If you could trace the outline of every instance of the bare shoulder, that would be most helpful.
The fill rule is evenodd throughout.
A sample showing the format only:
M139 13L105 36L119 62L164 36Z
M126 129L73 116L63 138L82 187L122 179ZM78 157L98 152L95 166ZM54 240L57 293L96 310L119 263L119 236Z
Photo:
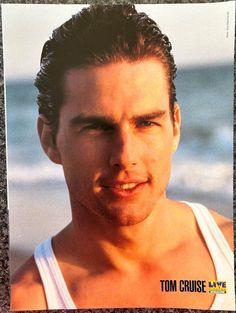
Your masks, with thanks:
M221 230L230 246L233 251L234 248L234 235L233 222L231 219L227 218L213 210L210 209L209 211L210 211L217 224Z
M11 283L11 310L43 310L47 309L46 299L45 298L44 291L40 276L33 257L31 257L13 276Z

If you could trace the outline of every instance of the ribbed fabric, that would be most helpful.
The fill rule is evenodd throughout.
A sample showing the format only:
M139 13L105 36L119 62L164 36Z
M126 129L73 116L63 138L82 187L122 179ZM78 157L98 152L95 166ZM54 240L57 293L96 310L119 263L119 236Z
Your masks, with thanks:
M35 248L34 256L43 284L47 302L48 309L77 309L70 295L63 277L57 261L52 248L51 242L51 238L50 238Z
M190 206L194 214L200 230L206 243L214 264L217 278L218 281L226 281L227 287L227 294L217 294L210 309L213 310L235 310L234 278L234 256L227 242L211 214L203 205L195 203L183 202ZM51 237L49 239L37 246L34 253L35 261L39 271L44 288L47 301L48 309L77 309L70 295L53 251L51 243Z

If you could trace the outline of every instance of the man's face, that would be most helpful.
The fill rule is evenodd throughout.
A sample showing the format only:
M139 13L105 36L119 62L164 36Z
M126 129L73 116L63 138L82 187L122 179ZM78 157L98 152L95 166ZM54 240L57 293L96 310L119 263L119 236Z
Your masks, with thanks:
M66 180L69 190L73 212L83 209L83 214L98 216L117 225L133 225L145 220L155 208L165 200L165 192L169 180L171 157L178 143L179 131L179 113L176 105L176 121L172 122L169 106L169 97L168 86L163 65L156 60L149 59L133 63L121 62L100 66L93 66L83 69L73 69L66 72L64 82L64 91L65 99L60 112L59 125L56 141L56 148L59 161L63 166Z

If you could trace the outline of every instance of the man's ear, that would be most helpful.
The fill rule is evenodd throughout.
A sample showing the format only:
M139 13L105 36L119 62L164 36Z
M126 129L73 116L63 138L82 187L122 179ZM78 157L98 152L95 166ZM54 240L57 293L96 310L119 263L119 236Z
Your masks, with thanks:
M181 115L180 108L177 102L174 103L173 120L173 131L174 135L173 142L173 151L174 153L177 149L179 144L180 139L180 135L181 119Z
M38 118L37 126L39 138L41 143L41 145L45 153L46 153L50 160L57 164L61 164L61 159L60 154L56 146L55 139L54 141L53 135L53 131L51 127L48 122L47 118L44 115L40 114Z

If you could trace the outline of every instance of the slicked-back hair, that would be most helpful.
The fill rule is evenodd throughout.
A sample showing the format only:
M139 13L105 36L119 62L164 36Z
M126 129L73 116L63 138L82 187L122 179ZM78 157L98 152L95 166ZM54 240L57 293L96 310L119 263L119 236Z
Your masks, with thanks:
M60 108L63 102L63 76L66 71L73 68L84 68L88 66L99 66L114 62L125 61L131 62L143 60L149 58L156 58L163 64L169 85L170 109L172 113L176 96L175 86L173 82L176 74L176 66L171 51L172 47L167 36L163 34L157 24L144 13L138 13L133 4L127 4L113 5L93 5L72 16L72 18L53 31L52 36L44 45L41 57L41 63L40 70L36 76L35 85L39 89L38 99L39 113L44 115L55 132L57 131Z

